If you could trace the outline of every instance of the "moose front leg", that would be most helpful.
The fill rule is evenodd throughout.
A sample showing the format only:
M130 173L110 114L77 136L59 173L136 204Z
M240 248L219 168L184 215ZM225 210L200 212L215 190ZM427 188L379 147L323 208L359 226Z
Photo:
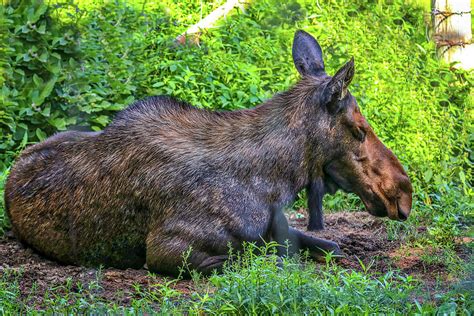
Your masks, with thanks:
M323 211L322 207L323 197L325 193L325 186L323 180L320 178L313 181L307 186L308 204L308 209L309 217L307 229L310 231L322 230L324 227Z
M324 256L326 252L331 252L336 255L343 255L338 245L334 242L309 236L293 228L289 227L287 219L283 213L282 209L275 209L273 212L273 216L271 230L272 239L280 245L277 250L277 255L282 256L286 255L291 256L297 254L301 250L309 250L310 254L315 257L319 257Z
M298 245L299 249L305 250L309 250L311 256L316 257L323 257L326 253L331 252L335 255L342 256L343 254L339 247L337 243L328 240L317 238L304 234L304 233L293 228L289 228L289 233L290 239Z
M297 253L299 249L299 245L298 241L291 236L289 227L288 222L281 208L272 210L273 214L271 229L271 235L272 239L278 243L277 254L280 258L286 255L293 255Z

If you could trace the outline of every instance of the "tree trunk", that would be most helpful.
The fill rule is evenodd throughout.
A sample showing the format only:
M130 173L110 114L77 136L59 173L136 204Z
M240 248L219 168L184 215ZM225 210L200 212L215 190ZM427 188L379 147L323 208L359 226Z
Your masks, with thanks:
M474 45L470 43L472 39L471 20L471 15L470 0L432 0L432 9L434 32L434 39L436 43L438 56L449 63L458 62L455 67L466 69L470 69L474 68Z
M183 33L176 38L176 43L183 44L187 42L198 44L199 42L199 36L202 30L212 27L219 19L225 16L232 10L237 7L243 8L244 0L227 0L225 3L216 9L203 19L198 22L190 27Z

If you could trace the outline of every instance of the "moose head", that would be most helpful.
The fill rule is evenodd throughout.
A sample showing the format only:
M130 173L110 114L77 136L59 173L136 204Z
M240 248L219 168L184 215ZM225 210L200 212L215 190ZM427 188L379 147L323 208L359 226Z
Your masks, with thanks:
M409 179L402 166L396 157L378 138L361 112L355 99L349 91L348 87L354 76L354 59L349 60L332 78L326 74L320 45L311 35L303 31L297 31L293 43L293 57L295 66L303 78L304 85L312 88L305 91L305 103L309 103L307 108L315 109L312 116L315 120L312 128L312 139L319 144L313 147L321 148L322 152L315 160L318 166L316 176L323 179L326 192L333 193L338 189L356 194L360 197L369 213L376 216L386 216L395 220L406 220L410 214L412 203L412 187Z

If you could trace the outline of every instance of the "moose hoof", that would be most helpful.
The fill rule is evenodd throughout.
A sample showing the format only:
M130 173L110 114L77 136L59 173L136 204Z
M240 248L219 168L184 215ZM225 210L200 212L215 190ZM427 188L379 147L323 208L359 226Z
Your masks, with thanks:
M337 257L341 257L345 256L344 254L337 243L331 241L327 241L326 240L327 244L324 250L325 253L331 253L332 256Z
M340 248L339 245L333 242L329 241L325 241L324 249L323 247L319 248L319 251L313 252L311 256L315 258L319 261L325 261L328 254L330 254L331 258L335 260L338 260L345 257L345 255Z
M209 275L210 274L215 270L219 273L221 271L225 262L229 259L229 255L219 255L217 256L211 256L203 260L197 268L198 271L204 273L205 275Z
M324 226L319 224L310 224L307 226L307 230L310 231L320 231L324 229Z
M324 221L322 217L314 218L314 217L312 218L310 217L307 224L307 230L310 231L319 231L324 229Z
M276 260L276 264L277 268L282 269L283 269L284 265L283 260L281 257L277 256Z
M344 257L345 257L345 255L337 244L335 244L335 248L332 250L331 251L333 256L334 256L338 259Z

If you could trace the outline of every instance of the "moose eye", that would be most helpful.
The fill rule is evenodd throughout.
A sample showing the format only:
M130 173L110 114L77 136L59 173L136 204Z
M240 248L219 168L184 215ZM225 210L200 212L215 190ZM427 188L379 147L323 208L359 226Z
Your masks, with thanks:
M366 137L366 132L363 130L359 128L357 128L354 136L361 142L364 142Z

